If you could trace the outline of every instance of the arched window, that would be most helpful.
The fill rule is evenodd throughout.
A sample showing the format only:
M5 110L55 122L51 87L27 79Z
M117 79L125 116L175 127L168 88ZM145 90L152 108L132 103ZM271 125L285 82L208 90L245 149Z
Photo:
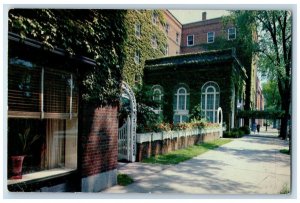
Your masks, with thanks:
M163 90L161 86L157 85L156 85L152 87L153 95L152 97L154 101L161 102L163 98ZM154 109L154 112L158 114L160 114L162 111L161 105L160 105Z
M187 108L186 109L187 105L186 107L187 101L187 91L184 87L180 87L177 91L176 95L177 99L177 104L176 109L179 110L186 110Z
M175 92L174 97L174 123L188 122L186 121L188 121L189 107L188 109L189 101L189 94L187 88L183 86L179 86Z
M219 106L220 94L220 90L218 84L215 82L210 82L212 81L205 83L202 87L201 93L202 92L201 104L203 116L209 121L212 122L217 122L217 110Z

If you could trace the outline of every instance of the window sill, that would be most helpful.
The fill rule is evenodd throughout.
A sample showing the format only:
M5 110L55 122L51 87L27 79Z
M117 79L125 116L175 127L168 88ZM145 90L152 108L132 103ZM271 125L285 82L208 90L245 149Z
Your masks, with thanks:
M179 115L188 115L189 114L189 110L175 110L174 114Z
M7 181L7 185L10 185L22 183L27 183L34 182L51 178L67 175L75 171L77 169L56 168L58 169L54 169L43 171L37 172L23 175L22 178L23 179L10 179Z

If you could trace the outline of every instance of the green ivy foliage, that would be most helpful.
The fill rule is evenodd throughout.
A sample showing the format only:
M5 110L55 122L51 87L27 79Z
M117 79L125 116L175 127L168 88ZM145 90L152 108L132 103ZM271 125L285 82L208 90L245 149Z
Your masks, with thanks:
M125 41L124 49L124 53L126 56L124 63L123 74L122 72L123 80L126 81L132 88L137 82L141 84L141 78L143 77L143 73L145 60L150 59L156 58L164 56L164 50L167 43L167 38L163 28L165 21L162 10L127 10L124 21L127 33L127 37ZM138 38L135 33L135 24L138 23L141 25L141 34ZM151 44L151 39L153 35L157 37L157 48L153 48ZM138 64L134 61L135 51L140 51L140 61ZM152 23L152 15L154 11L158 16L158 21L156 25Z
M45 49L61 48L67 51L70 56L77 55L88 57L96 61L97 66L90 70L84 72L82 84L84 88L82 96L85 101L95 103L99 105L113 103L119 101L121 74L124 60L123 43L126 39L126 35L124 23L124 18L126 11L122 10L115 10L67 9L12 9L9 13L9 31L20 35L23 39L28 38L34 39L43 43Z
M278 110L266 110L262 111L250 110L245 110L243 111L239 111L237 117L242 118L252 118L273 119L279 119L283 117L284 115L284 111Z

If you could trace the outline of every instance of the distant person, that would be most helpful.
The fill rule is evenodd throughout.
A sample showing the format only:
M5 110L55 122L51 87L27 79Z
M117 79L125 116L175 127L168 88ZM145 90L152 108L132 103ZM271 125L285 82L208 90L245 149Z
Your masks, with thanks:
M254 123L252 123L252 130L254 133L254 135L257 129L257 125L254 121Z
M260 131L260 124L257 124L257 128L256 126L257 130L258 134Z

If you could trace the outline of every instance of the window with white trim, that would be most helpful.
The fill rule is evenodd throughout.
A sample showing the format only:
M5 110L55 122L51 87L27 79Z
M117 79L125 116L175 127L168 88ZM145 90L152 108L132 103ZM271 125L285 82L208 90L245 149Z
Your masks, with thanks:
M236 28L232 27L234 28L229 28L228 31L228 40L232 40L236 39Z
M152 23L155 25L157 25L158 21L158 14L154 11L153 10L152 17Z
M214 42L215 32L208 32L207 35L207 43L213 43Z
M156 85L152 87L153 91L153 100L159 102L160 104L163 98L163 91L161 86L157 85ZM154 109L154 111L156 114L160 114L162 112L161 105L158 106L158 107Z
M135 26L135 34L137 38L140 38L141 34L141 24L140 23L136 23Z
M167 43L164 48L164 52L165 56L168 56L169 54L169 45Z
M201 105L202 113L204 117L207 121L214 122L214 123L217 122L217 110L219 106L220 94L220 90L218 84L215 82L210 81L210 82L205 83L202 87L201 92L202 97L201 98Z
M152 47L156 49L157 47L157 38L154 34L151 38L151 43Z
M174 118L174 123L188 122L189 111L188 109L189 101L189 94L187 90L188 89L183 86L180 86L176 91L174 97Z
M176 32L176 43L179 44L179 34L180 33Z
M194 44L194 35L188 35L187 38L187 46L193 46Z
M78 123L77 113L78 111L78 84L75 75L70 72L36 65L29 61L18 58L13 58L9 60L8 73L8 156L26 154L23 166L23 174L27 174L28 177L34 177L35 172L40 172L53 169L72 170L77 169L77 153ZM24 151L20 142L17 142L19 134L26 135L36 139L28 149Z
M141 51L137 50L135 52L134 60L136 64L140 64L140 52Z
M168 35L170 27L170 26L167 22L165 25L165 31Z

